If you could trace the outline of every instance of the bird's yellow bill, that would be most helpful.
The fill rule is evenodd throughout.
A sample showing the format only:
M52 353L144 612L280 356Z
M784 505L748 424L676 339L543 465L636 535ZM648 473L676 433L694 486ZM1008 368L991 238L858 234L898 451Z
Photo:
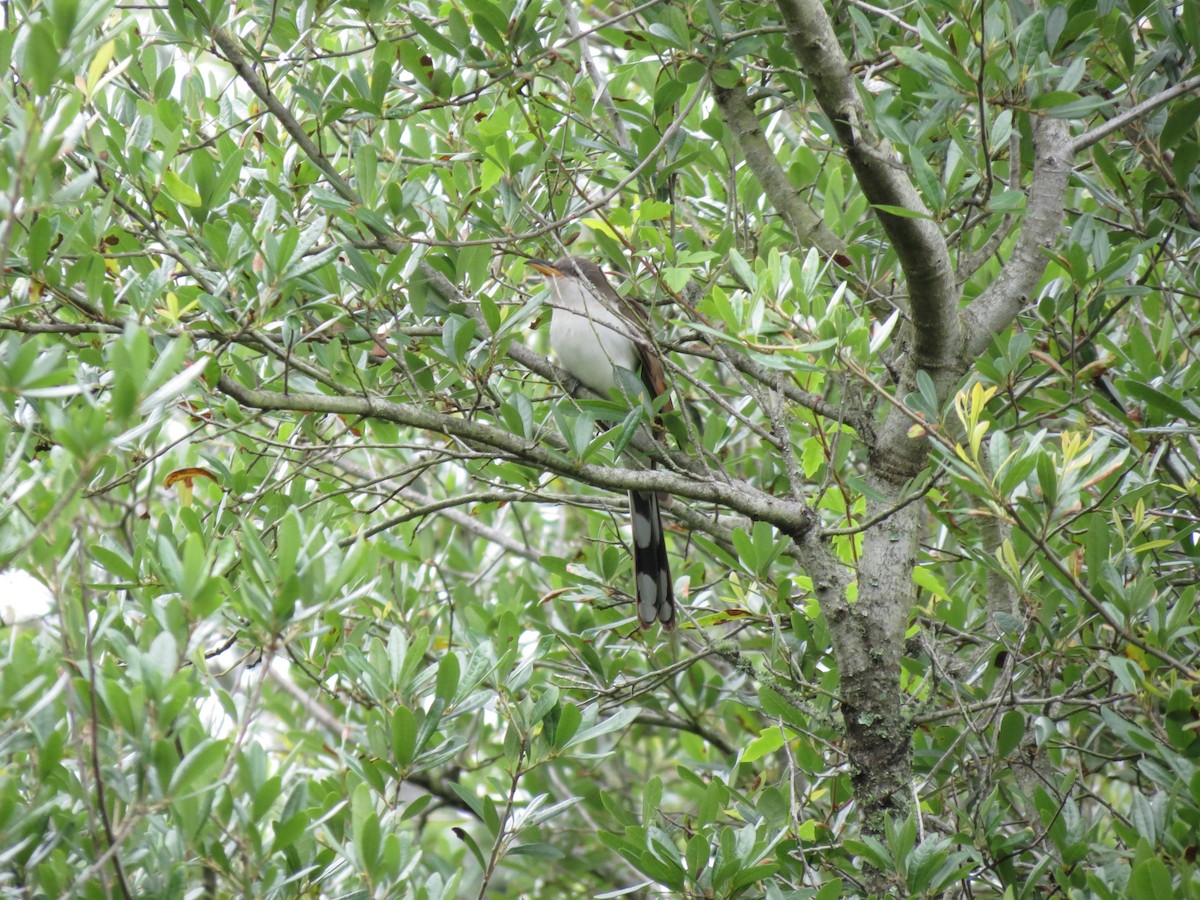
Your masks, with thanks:
M526 261L526 265L545 276L554 277L561 277L564 273L557 269L548 262L538 259Z

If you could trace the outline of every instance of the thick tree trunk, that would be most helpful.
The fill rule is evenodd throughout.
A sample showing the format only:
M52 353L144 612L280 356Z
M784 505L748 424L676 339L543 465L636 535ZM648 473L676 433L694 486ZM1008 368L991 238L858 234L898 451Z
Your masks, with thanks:
M903 709L899 678L907 615L913 601L913 573L924 512L922 504L911 504L883 519L865 534L856 602L837 605L827 617L839 667L841 703L855 796L863 826L870 833L881 833L887 816L906 815L910 808L911 788L910 727ZM886 498L869 502L866 517L871 518L896 505L900 498L897 487L875 479L872 487Z

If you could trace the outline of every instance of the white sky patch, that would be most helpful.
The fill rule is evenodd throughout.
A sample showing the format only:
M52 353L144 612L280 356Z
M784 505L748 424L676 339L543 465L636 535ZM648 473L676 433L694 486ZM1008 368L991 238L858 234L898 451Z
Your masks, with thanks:
M233 734L236 723L228 714L220 700L213 691L210 694L200 699L198 706L198 715L202 725L210 737L221 739L227 738Z
M11 568L0 572L0 621L5 625L19 624L40 619L49 613L54 607L54 598L49 589L32 575L21 569Z

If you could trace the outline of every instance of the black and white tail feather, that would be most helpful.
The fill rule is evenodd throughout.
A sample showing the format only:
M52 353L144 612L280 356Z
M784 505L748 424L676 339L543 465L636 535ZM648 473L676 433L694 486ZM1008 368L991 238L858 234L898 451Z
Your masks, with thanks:
M675 609L672 581L664 531L660 514L658 495L654 492L631 491L629 496L632 519L633 553L637 602L637 614L640 626L646 628L658 622L665 631L673 630L675 623Z

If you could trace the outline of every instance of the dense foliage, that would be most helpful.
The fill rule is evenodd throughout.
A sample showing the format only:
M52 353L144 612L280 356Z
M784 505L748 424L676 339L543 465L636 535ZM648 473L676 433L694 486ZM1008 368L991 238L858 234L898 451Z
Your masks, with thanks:
M824 107L838 74L797 18L822 12L811 0L572 5L526 0L318 3L174 0L164 4L14 0L0 38L0 570L28 572L50 590L49 609L0 633L0 890L15 896L549 896L845 897L888 890L900 896L1197 896L1200 823L1197 576L1200 254L1199 5L1138 0L826 5L865 120L832 122ZM648 412L566 389L545 354L545 293L522 259L568 248L602 261L616 283L648 300L674 388L669 443L652 475L621 456ZM638 477L663 490L683 623L673 638L635 630L623 491ZM975 311L1010 285L1010 258L1031 281L1007 319L965 318L966 348L939 368L917 357L958 320L926 309L932 282L914 281L922 246L943 248L951 302ZM838 631L907 533L920 553L891 567L906 585L893 631L899 661ZM881 200L854 141L869 132L890 152L873 161L916 190ZM1038 180L1052 128L1071 174L1057 194ZM865 712L843 676L875 658L872 701L893 716ZM888 468L882 444L898 416L916 468ZM878 784L859 749L872 741L892 756Z

